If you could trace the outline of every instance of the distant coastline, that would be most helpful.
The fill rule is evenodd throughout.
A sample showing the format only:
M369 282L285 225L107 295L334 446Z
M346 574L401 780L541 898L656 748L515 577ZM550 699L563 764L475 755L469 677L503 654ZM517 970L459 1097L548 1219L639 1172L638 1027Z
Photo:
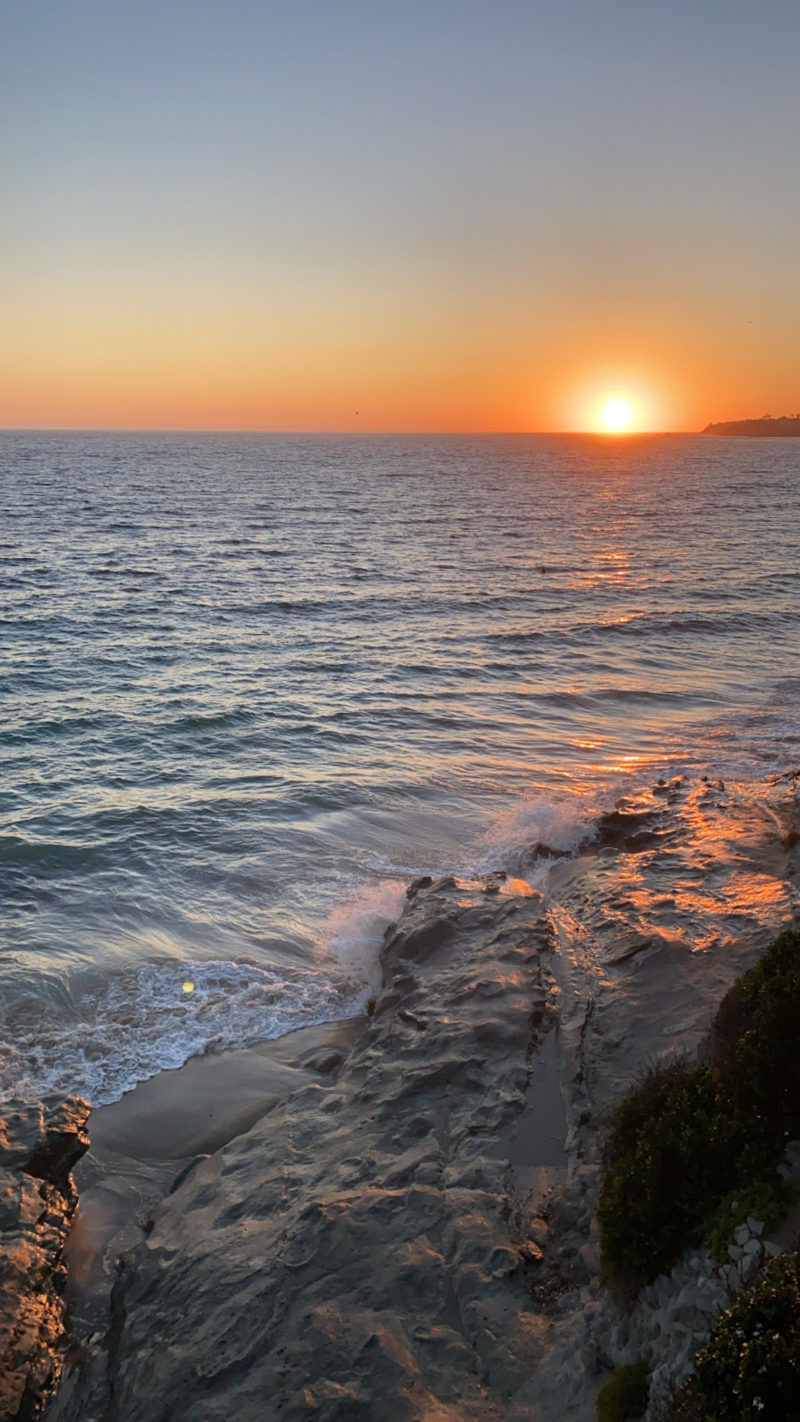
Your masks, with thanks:
M800 414L788 416L774 417L767 415L760 418L714 423L708 424L701 433L720 436L800 437Z

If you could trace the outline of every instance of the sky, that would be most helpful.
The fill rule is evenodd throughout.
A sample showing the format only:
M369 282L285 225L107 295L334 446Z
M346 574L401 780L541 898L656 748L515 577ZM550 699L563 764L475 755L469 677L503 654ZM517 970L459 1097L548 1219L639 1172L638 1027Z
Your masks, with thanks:
M800 411L800 82L800 4L792 0L351 0L0 0L0 427L530 431L596 428L605 401L626 400L638 429L691 430L716 420Z

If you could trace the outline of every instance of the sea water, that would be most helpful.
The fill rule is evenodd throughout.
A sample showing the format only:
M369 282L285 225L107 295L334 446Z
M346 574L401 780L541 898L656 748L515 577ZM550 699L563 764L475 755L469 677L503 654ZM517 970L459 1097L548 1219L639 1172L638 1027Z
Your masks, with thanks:
M11 432L0 435L2 687L0 805L0 1090L80 1090L97 1105L197 1052L237 1047L364 1008L384 926L401 911L407 880L420 873L508 867L543 885L552 851L574 851L615 797L674 773L733 775L755 784L800 762L799 639L800 441L662 437L369 437Z

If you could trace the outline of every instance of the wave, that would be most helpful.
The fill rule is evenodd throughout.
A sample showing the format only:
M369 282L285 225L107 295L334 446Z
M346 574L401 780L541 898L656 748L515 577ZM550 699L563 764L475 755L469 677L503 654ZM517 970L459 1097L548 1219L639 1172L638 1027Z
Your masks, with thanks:
M94 845L55 840L35 840L19 835L0 835L0 862L9 873L25 874L38 871L55 872L59 874L79 873L105 868L111 861L109 853Z
M663 638L676 634L702 637L735 635L768 630L784 626L789 630L796 630L796 614L793 608L760 611L744 607L737 607L714 615L683 609L667 612L633 612L607 619L576 620L570 624L565 618L555 627L547 625L547 610L540 609L540 625L484 633L482 641L488 647L513 650L535 644L560 646L565 643L579 647L598 641L617 638Z
M137 1084L162 1071L180 1068L191 1056L250 1046L304 1027L354 1016L364 1011L385 929L401 913L405 900L406 881L384 879L355 888L330 911L318 934L316 952L303 966L265 964L243 958L199 960L186 957L152 960L109 973L70 980L51 973L26 979L19 968L8 978L0 1012L0 1101L16 1094L40 1094L45 1091L77 1092L96 1106L116 1100Z
M242 1047L283 1035L296 1028L352 1016L363 1008L364 983L355 974L342 972L333 976L310 967L297 972L244 962L152 962L112 975L93 991L74 994L72 1021L54 1011L39 989L3 1007L5 1045L0 1051L0 1093L7 1095L55 1090L83 1094L95 1107L120 1098L127 1090L161 1071L178 1068L194 1055Z
M486 873L502 868L516 876L523 876L536 887L544 888L550 867L558 859L575 854L580 846L592 835L602 804L597 798L577 795L561 798L536 795L521 799L511 807L499 814L485 833L475 866L477 873Z

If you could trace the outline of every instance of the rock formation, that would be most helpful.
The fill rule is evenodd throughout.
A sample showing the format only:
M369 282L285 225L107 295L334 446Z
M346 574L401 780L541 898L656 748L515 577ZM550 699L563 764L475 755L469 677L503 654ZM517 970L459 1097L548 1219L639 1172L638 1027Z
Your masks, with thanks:
M543 1345L543 1329L524 1283L530 1247L515 1218L514 1141L537 1051L555 1021L551 926L539 893L521 895L500 875L480 882L451 879L411 886L408 910L382 950L385 983L359 1042L329 1084L302 1086L246 1133L195 1166L155 1213L147 1241L116 1286L105 1398L78 1396L75 1417L119 1417L128 1422L211 1422L215 1419L375 1419L408 1422L427 1416L450 1422L489 1422L504 1415L503 1401L532 1369ZM565 1133L557 1079L553 1081L556 1135Z
M3 1419L34 1419L55 1387L60 1371L64 1308L62 1298L64 1279L61 1255L77 1199L70 1171L89 1145L86 1129L89 1107L83 1100L52 1095L40 1102L12 1101L7 1106L0 1127L0 1414Z
M301 1084L227 1145L186 1165L118 1274L105 1342L91 1341L51 1412L51 1422L418 1422L588 1422L608 1370L650 1351L660 1399L683 1374L696 1344L728 1299L732 1283L699 1252L646 1290L632 1315L621 1313L600 1282L596 1214L603 1121L647 1061L700 1045L719 999L798 906L796 774L776 778L771 802L720 782L675 780L603 816L593 843L551 869L548 902L526 882L503 875L416 881L401 921L387 932L381 956L383 986L348 1055L309 1056Z

